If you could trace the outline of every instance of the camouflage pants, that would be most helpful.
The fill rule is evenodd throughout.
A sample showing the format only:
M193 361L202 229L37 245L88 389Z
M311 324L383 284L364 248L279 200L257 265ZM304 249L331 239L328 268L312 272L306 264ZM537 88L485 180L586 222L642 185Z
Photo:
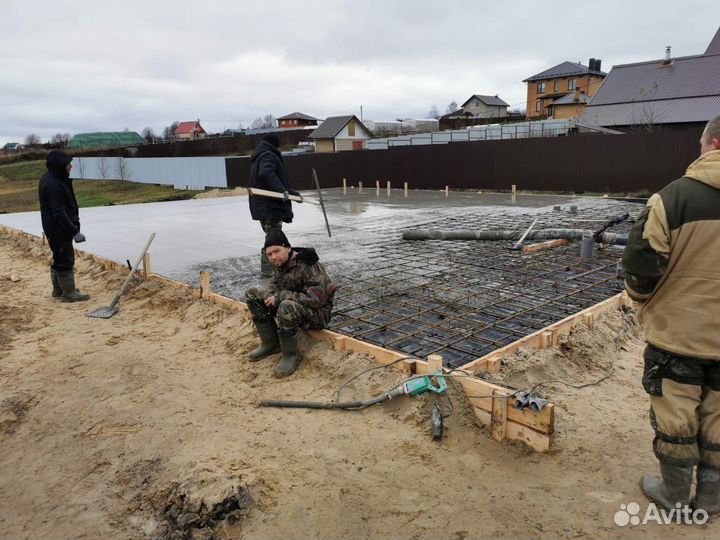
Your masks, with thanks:
M681 466L690 466L698 464L720 470L720 361L680 357L648 345L644 353L645 368L642 383L651 400L650 418L655 434L653 445L654 452L659 461Z
M275 318L279 328L286 330L290 330L298 328L312 328L316 327L316 320L318 317L315 311L291 300L284 300L274 307L269 307L265 305L264 298L264 290L257 288L251 288L246 291L245 296L247 305L253 316L253 319L266 319Z

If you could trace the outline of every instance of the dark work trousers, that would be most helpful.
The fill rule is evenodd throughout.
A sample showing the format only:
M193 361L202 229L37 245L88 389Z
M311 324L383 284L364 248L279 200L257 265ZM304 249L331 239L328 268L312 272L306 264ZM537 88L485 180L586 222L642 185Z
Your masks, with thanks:
M263 219L265 220L260 220L260 224L262 229L266 234L269 230L275 228L282 229L282 223L283 223L281 219Z
M72 238L68 239L60 239L48 237L48 243L53 255L52 269L58 272L63 272L72 271L74 268L75 255L74 251Z

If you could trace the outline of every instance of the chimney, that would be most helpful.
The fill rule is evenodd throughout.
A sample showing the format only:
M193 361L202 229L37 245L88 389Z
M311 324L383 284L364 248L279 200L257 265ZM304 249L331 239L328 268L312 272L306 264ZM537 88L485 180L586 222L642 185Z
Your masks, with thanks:
M589 70L594 71L595 69L595 58L590 58L589 61L589 65L588 63Z
M595 70L597 71L601 71L601 59L596 59L595 62Z
M663 62L664 65L668 65L672 62L671 57L671 46L666 46L665 58Z

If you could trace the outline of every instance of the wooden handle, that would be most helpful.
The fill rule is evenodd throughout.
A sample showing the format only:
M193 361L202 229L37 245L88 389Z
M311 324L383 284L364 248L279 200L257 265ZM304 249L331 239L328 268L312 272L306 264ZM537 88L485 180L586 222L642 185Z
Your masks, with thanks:
M260 196L281 199L285 199L283 193L266 190L255 188L248 188L248 193L252 196ZM302 202L303 198L299 196L293 195L289 195L288 199L294 201L298 202Z

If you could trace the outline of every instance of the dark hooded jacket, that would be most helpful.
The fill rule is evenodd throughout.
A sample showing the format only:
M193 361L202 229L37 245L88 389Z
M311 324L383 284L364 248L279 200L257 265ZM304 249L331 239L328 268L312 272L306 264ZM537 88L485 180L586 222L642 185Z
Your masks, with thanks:
M279 150L273 145L266 141L262 141L256 148L251 158L250 184L251 188L257 188L282 193L286 191L294 195L300 195L297 191L290 189L284 163ZM273 198L257 196L248 197L252 219L256 220L279 219L285 222L292 223L293 215L291 202Z
M46 164L48 172L43 175L39 183L39 197L41 217L43 229L47 237L59 240L65 240L70 239L80 231L80 224L78 206L74 192L72 182L66 169L72 158L62 151L54 150L47 155Z
M325 271L314 248L293 248L290 258L284 265L275 271L271 284L264 292L264 300L274 295L278 302L285 300L292 300L314 311L315 319L311 324L312 328L324 328L330 320L336 288Z

